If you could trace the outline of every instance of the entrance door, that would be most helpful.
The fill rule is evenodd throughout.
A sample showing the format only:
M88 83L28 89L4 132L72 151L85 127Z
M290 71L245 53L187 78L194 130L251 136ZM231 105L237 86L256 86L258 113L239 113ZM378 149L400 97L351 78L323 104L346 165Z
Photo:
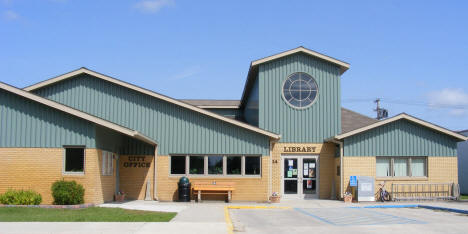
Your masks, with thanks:
M282 184L283 198L287 199L290 198L318 198L318 156L293 156L288 155L282 157Z

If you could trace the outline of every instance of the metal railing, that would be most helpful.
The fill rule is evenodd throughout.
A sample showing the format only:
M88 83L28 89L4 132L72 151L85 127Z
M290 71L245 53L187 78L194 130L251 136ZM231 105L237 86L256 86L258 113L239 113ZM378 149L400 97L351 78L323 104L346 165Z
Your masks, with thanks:
M457 189L458 184L450 183L434 183L412 184L405 184L393 183L391 187L391 194L392 200L396 201L407 200L453 200L458 199L459 194Z

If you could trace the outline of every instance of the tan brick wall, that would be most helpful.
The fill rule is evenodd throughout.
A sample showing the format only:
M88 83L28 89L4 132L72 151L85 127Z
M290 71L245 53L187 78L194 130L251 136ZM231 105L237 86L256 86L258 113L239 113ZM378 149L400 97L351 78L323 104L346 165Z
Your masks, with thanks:
M323 199L327 199L331 197L333 182L334 184L336 168L335 170L335 145L330 143L319 144L295 143L277 143L273 145L272 155L272 159L274 163L272 165L272 192L277 192L282 195L281 186L282 181L281 174L281 155L293 154L294 155L319 155L319 198ZM285 152L283 147L315 147L315 152Z
M85 171L84 175L65 175L62 173L63 167L63 148L0 148L0 157L3 161L0 165L0 193L4 193L7 189L31 189L41 194L43 199L43 204L53 204L53 199L51 193L51 187L52 183L58 180L74 180L83 185L85 189L85 203L99 203L112 200L115 188L115 176L106 176L102 176L101 170L102 162L102 155L101 150L93 149L86 149L85 154ZM114 175L115 175L115 166L114 168Z
M267 201L268 199L269 160L269 156L263 156L261 161L262 165L262 174L260 178L238 177L189 177L191 182L202 181L226 181L235 182L236 184L235 190L232 195L232 201ZM170 156L158 156L157 165L157 191L159 200L164 201L170 201L177 200L177 183L180 178L179 176L169 176L169 164ZM225 196L210 197L210 198L223 199Z
M335 198L339 199L340 197L340 191L341 187L340 186L341 180L341 176L338 176L337 173L338 168L339 170L340 164L340 157L335 157L334 177L335 183Z
M409 179L385 179L385 180L377 178L375 184L375 191L377 191L381 182L385 181L385 187L389 192L391 189L392 183L403 183L407 184L418 183L418 184L425 183L458 183L457 166L457 157L445 157L439 156L437 157L428 157L428 177L421 179L407 178ZM376 157L363 156L361 157L352 157L346 156L343 161L344 171L344 187L345 191L351 191L349 184L349 177L355 175L376 177Z
M154 156L142 156L122 155L119 159L119 177L120 179L119 190L126 193L126 198L133 199L144 200L146 193L147 181L150 181L150 186L151 196L153 199L154 163Z

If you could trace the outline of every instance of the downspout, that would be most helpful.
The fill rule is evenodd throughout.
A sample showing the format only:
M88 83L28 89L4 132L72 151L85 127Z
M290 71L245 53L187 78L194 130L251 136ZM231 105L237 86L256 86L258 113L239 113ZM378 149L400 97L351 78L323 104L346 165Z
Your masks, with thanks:
M158 201L159 200L157 196L157 157L157 146L159 145L155 145L154 158L154 167L153 184L153 196L154 200Z
M338 141L340 142L338 142L340 149L340 198L343 198L344 194L343 193L344 184L343 186L344 180L344 174L343 161L344 151L343 146L343 142Z
M270 141L270 147L269 164L269 177L268 186L267 201L269 201L269 199L272 194L272 163L273 153L272 155L273 149L273 143L274 142Z

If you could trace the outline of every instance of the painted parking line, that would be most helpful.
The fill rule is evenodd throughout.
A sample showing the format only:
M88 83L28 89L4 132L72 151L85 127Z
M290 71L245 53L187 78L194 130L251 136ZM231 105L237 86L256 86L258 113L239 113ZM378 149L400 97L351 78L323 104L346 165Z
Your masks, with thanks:
M392 215L377 211L373 210L354 208L355 209L341 208L322 208L312 209L294 208L294 210L306 215L314 218L328 224L336 226L366 225L396 224L424 224L425 222L413 219Z
M234 230L234 226L232 222L232 220L229 213L229 209L253 209L251 210L258 209L284 209L284 210L288 209L292 209L292 207L282 206L225 206L224 209L225 219L227 228L227 232L228 234L232 234Z
M360 207L354 206L356 207L347 207L350 208L421 208L435 210L439 210L457 213L463 214L467 214L468 216L468 210L459 209L455 208L451 208L435 206L424 205L412 204L407 204L403 205L382 205L364 206Z

